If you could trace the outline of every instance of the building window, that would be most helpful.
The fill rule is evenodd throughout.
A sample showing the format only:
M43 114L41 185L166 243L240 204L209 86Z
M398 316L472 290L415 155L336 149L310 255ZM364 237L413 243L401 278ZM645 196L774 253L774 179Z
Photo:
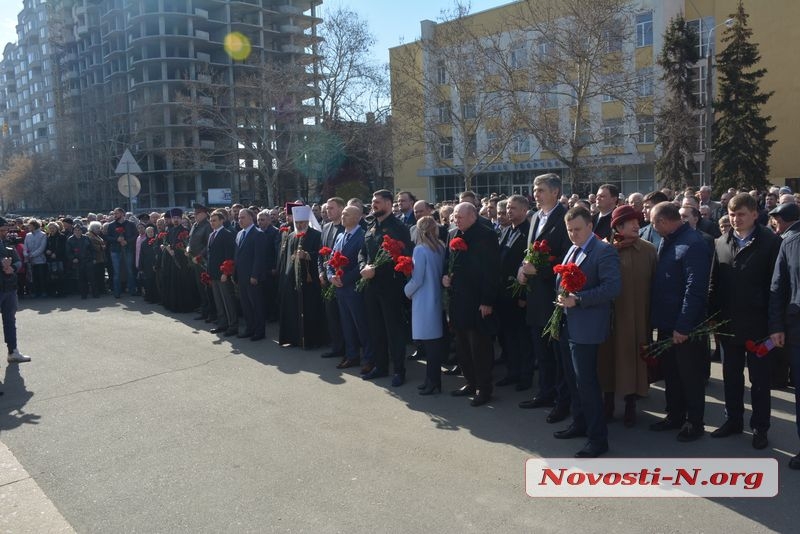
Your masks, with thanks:
M638 142L643 144L650 143L654 143L655 139L654 130L654 120L652 115L642 115L637 117L638 127L639 132L638 135Z
M652 10L644 13L640 13L636 15L636 46L638 47L651 46L653 42L653 20Z
M486 150L487 154L494 155L498 155L500 152L500 148L498 145L498 134L494 131L491 130L486 132Z
M513 146L514 152L518 154L523 154L530 153L530 139L527 133L523 132L517 132L514 137L514 141Z
M527 66L527 51L524 44L515 44L511 50L510 59L511 67L517 69L523 68Z
M698 107L704 107L706 102L706 65L698 65L692 69L691 81L693 89L692 92L695 97L695 102Z
M443 160L453 158L453 141L452 137L441 137L439 140L439 158Z
M462 104L462 119L475 119L477 116L477 112L476 108L475 101L471 99L465 100Z
M450 111L451 112L450 106L450 102L444 101L439 103L437 107L439 123L442 124L446 124L450 123L451 119Z
M466 150L466 155L469 157L475 157L478 151L477 148L477 138L475 134L471 134L468 138Z
M446 68L444 60L438 60L436 66L436 70L437 80L438 84L443 85L447 84L447 75Z
M558 100L557 85L541 85L540 88L540 93L542 96L544 109L558 109Z
M537 54L539 58L546 58L550 54L551 50L551 43L547 38L542 37L536 41L536 48Z
M652 67L648 67L637 70L637 92L639 97L653 96L653 74Z
M713 19L710 18L706 19L698 19L687 21L687 26L689 29L694 31L697 36L697 42L698 56L701 58L705 58L708 52L708 44L709 30L713 25Z
M622 119L616 118L618 119L607 119L603 121L602 133L603 145L607 147L615 147L622 146L623 142L622 129L623 126Z

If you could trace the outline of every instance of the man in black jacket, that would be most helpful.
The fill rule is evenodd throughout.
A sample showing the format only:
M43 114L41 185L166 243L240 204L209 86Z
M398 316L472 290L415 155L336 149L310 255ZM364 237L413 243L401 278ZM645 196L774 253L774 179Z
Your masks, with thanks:
M732 229L715 241L715 256L712 276L711 313L718 313L718 321L730 321L721 327L721 332L732 335L722 337L726 422L710 435L719 438L741 433L743 429L744 368L747 363L751 385L752 413L750 425L753 430L752 446L758 450L768 446L767 432L770 426L770 373L768 357L760 357L744 348L747 340L759 342L768 335L767 315L768 311L769 289L781 239L768 229L758 224L758 210L756 202L749 194L743 193L734 196L728 203L728 211Z
M234 259L236 248L235 237L232 232L225 228L226 212L222 210L216 210L211 215L209 219L212 231L209 237L206 249L207 259L207 270L211 280L211 288L217 314L217 326L210 331L214 333L222 333L227 337L238 334L238 311L234 293L233 281L227 277L223 277L220 267L224 261Z
M405 276L395 271L391 262L375 268L374 263L382 245L384 236L401 241L404 245L403 255L411 255L413 247L408 227L392 214L393 194L387 190L380 190L373 193L371 219L359 257L360 276L368 281L364 296L370 334L375 357L375 366L361 377L366 380L387 376L389 368L389 357L391 356L394 372L391 384L396 388L405 382L405 352L407 333L406 321L403 315L403 310L406 300L403 290L405 283Z
M461 238L466 244L466 250L455 252L450 248L449 254L455 254L453 272L444 275L442 282L449 292L449 314L455 333L457 357L467 384L460 389L453 392L453 396L466 396L476 394L470 405L477 406L485 404L491 399L493 350L492 337L496 332L493 313L496 304L500 280L499 248L496 234L492 228L478 222L478 209L471 203L463 202L455 207L454 216L457 229L454 239Z
M17 346L16 323L15 316L18 302L17 295L17 271L21 268L22 263L14 247L6 246L6 239L9 229L9 225L5 218L0 217L0 264L2 271L0 282L0 310L2 314L3 332L8 351L7 362L12 363L28 362L31 358L20 353Z
M200 314L195 320L204 320L209 323L216 321L216 311L210 289L201 282L201 275L205 270L203 259L206 255L206 249L209 237L212 231L208 218L209 211L207 207L196 203L194 207L195 221L190 229L188 246L186 252L194 281L200 298Z

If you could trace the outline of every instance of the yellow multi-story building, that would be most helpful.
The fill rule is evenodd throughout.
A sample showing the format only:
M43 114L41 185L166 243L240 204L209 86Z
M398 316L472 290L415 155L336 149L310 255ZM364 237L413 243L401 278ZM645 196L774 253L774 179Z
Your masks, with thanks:
M396 189L411 191L419 197L437 201L452 199L467 187L484 196L492 192L529 194L532 178L545 172L559 172L576 192L584 193L605 182L616 183L624 193L651 191L656 187L654 117L663 92L656 59L662 47L664 32L672 18L681 12L698 34L699 60L693 77L699 102L706 102L706 55L718 53L726 19L737 10L737 0L633 0L608 23L584 25L574 22L589 11L570 19L564 8L572 2L520 1L440 23L421 21L421 39L390 49L395 158L394 167ZM800 189L800 163L792 157L794 140L800 136L800 109L791 102L800 82L792 63L790 43L800 38L800 1L775 0L768 2L745 1L745 10L762 58L759 66L768 69L760 88L775 93L762 110L776 128L770 162L770 181ZM701 110L697 117L696 182L707 183L702 167L705 156L705 115ZM571 61L577 51L591 59ZM714 75L712 91L717 87Z

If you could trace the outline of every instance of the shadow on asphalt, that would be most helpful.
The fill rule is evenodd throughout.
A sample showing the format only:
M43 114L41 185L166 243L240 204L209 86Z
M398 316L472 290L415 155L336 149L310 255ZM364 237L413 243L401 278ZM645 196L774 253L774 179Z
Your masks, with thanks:
M780 468L779 495L771 499L709 499L775 531L782 532L794 530L798 473L790 471L786 464L798 446L794 416L793 389L782 389L772 395L773 414L769 448L761 451L752 450L750 432L724 439L711 439L707 432L724 422L724 401L722 380L712 378L706 389L706 436L693 443L677 443L675 431L658 433L649 431L648 425L664 417L663 381L652 385L649 397L637 402L638 418L635 427L627 428L621 424L622 402L618 400L616 418L609 423L610 453L605 457L700 458L777 458ZM475 409L469 405L470 398L454 398L449 393L465 384L462 377L443 376L443 394L420 397L416 385L424 382L425 364L420 361L407 361L407 382L400 388L391 388L389 376L372 382L375 388L402 402L411 410L424 414L435 429L449 432L466 431L477 438L503 446L515 447L527 455L549 458L570 457L583 446L583 440L556 440L551 433L569 426L569 419L557 424L545 423L548 408L529 410L518 409L518 403L531 397L534 391L516 392L513 387L496 388L491 403ZM216 345L229 344L231 354L240 354L288 375L304 372L316 374L321 381L334 386L345 385L345 375L358 376L359 368L336 370L337 359L320 359L321 349L305 350L280 347L274 340L277 336L277 324L267 324L267 339L256 342L245 339L220 337L211 342ZM75 297L21 301L20 306L44 314L72 310L97 312L108 306L124 306L128 312L145 315L162 314L167 318L184 324L196 334L210 329L211 325L193 319L194 314L169 314L159 305L145 303L141 298L115 300L110 295L97 299L81 300ZM0 399L0 431L26 424L36 424L40 416L24 412L24 406L34 393L26 390L18 365L7 366L1 390L6 392ZM495 378L505 374L499 365L494 371ZM716 366L716 375L722 374Z

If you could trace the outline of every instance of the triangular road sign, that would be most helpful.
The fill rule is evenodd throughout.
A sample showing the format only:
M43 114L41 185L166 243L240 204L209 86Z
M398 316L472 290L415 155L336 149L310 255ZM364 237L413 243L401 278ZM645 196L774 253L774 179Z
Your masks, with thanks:
M115 174L140 174L143 172L133 156L129 149L126 149L115 170Z

